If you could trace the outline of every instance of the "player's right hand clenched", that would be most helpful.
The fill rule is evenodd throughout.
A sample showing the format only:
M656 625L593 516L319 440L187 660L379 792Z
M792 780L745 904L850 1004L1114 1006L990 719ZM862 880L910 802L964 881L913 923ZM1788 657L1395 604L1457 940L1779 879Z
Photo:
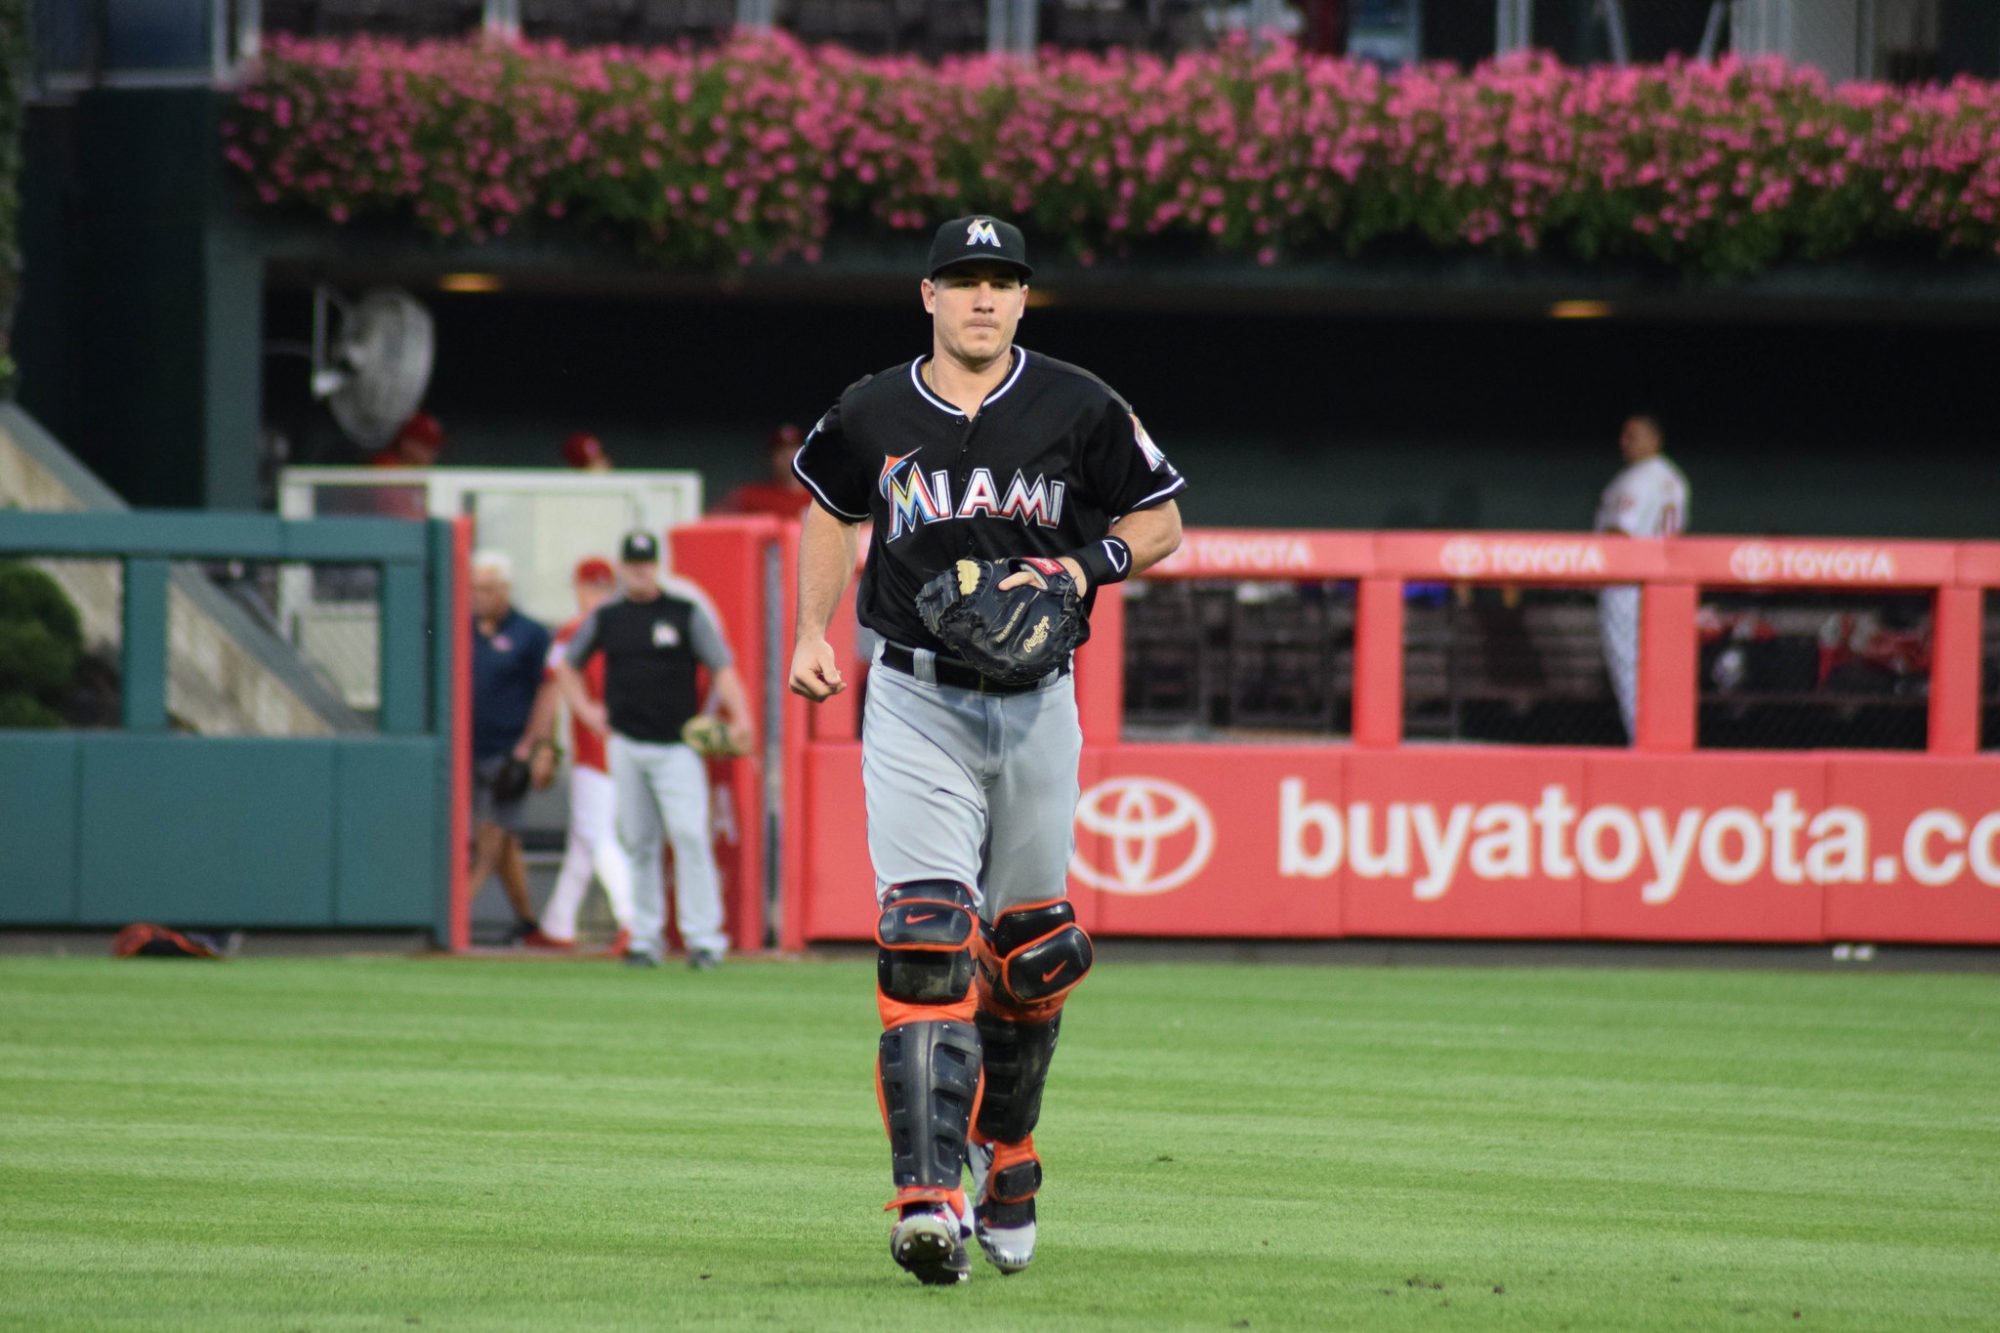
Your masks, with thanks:
M789 686L792 691L814 702L820 702L844 690L845 683L838 668L834 651L826 639L801 639L795 650L791 666Z

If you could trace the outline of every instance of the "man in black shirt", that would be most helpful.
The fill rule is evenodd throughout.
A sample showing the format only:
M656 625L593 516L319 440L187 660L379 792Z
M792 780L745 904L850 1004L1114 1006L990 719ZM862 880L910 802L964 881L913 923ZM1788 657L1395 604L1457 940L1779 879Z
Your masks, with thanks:
M858 523L872 521L871 549L857 599L861 622L881 636L862 727L869 844L878 900L879 1093L892 1146L893 1259L926 1284L950 1284L968 1276L964 1238L973 1233L996 1268L1017 1273L1032 1260L1041 1165L1031 1141L1065 998L1091 964L1091 948L1066 897L1082 740L1068 668L1024 687L1004 688L949 657L918 615L914 598L927 581L962 558L1057 558L1092 603L1099 585L1118 582L1172 553L1181 538L1176 496L1185 486L1125 401L1089 372L1013 345L1031 273L1021 232L1002 220L977 215L947 223L936 234L920 292L933 321L932 353L851 385L808 436L793 466L816 500L804 517L792 690L818 703L845 687L825 633L855 562ZM1039 577L1023 569L1002 582L1003 588ZM974 1208L960 1184L970 1167Z
M750 712L720 621L706 595L692 582L660 575L658 539L643 530L626 536L621 551L624 591L585 618L557 666L557 679L574 715L607 739L618 842L633 864L634 919L627 963L656 966L663 946L664 906L662 827L675 853L677 923L694 967L703 971L719 965L728 947L710 833L709 794L704 760L680 740L682 726L702 710L697 685L697 665L708 668L721 713L748 745ZM605 655L604 704L590 700L581 670L598 651Z

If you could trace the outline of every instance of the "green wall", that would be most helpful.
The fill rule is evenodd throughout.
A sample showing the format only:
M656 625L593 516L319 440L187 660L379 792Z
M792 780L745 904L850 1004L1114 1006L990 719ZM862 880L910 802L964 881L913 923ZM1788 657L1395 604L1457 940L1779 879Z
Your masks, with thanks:
M440 741L429 737L323 740L213 738L72 732L35 734L0 732L0 809L8 850L0 876L0 925L114 926L148 919L186 926L431 927L440 921L440 862L433 789Z
M124 632L120 648L121 731L0 731L0 925L102 926L147 920L182 926L429 928L444 938L453 864L453 758L461 744L452 707L455 551L452 525L369 518L286 521L259 516L153 512L23 513L0 510L0 554L123 559ZM316 737L213 737L177 733L166 708L167 570L170 560L236 560L369 563L381 570L380 708L374 733Z
M260 244L224 216L215 148L218 100L206 89L99 89L66 104L33 106L28 115L23 180L23 246L27 261L16 331L22 403L122 497L142 505L247 508L255 506L263 260Z

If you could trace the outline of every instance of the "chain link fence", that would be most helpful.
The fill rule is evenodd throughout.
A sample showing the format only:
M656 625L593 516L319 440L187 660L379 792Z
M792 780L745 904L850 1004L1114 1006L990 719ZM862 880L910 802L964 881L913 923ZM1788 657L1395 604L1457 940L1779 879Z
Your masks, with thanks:
M1925 749L1927 742L1934 600L1923 593L1740 592L1706 591L1697 616L1700 645L1698 745L1718 749Z
M1697 745L1705 749L1924 749L1927 743L1932 641L1932 600L1927 594L1705 590L1698 610ZM1128 739L1346 736L1351 728L1356 585L1346 581L1134 581L1126 592L1125 722ZM1608 668L1597 590L1413 583L1405 590L1404 733L1408 740L1621 747L1629 742ZM1988 594L1982 701L1983 745L2000 749L2000 594Z
M1352 581L1150 581L1138 578L1125 585L1125 734L1135 740L1346 735L1351 727L1355 591Z
M1406 590L1404 660L1404 734L1410 740L1473 741L1528 745L1613 746L1625 744L1626 736L1604 666L1594 590L1443 584L1410 584Z
M356 720L372 728L380 705L381 641L381 574L374 565L327 563L309 565L259 561L208 562L200 572L260 629L295 649L297 666L321 688L354 711Z

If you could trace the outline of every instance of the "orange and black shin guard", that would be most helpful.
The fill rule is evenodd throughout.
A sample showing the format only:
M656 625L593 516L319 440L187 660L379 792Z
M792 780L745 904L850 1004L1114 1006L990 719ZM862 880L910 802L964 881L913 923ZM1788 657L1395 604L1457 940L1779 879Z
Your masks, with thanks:
M963 1209L960 1181L967 1140L981 1095L982 1059L972 991L977 924L970 889L944 880L895 885L885 896L876 934L878 949L878 1000L884 1027L878 1051L877 1093L891 1146L893 1179L898 1193L888 1207L934 1202Z
M1011 909L998 916L981 941L976 1024L981 1039L985 1089L975 1128L977 1141L993 1143L994 1154L980 1206L981 1216L996 1226L1018 1225L1033 1219L1033 1198L1042 1177L1032 1138L1060 1029L1060 1011L1068 995L1090 969L1094 955L1087 935L1075 923L1074 910L1066 900L1054 900Z

